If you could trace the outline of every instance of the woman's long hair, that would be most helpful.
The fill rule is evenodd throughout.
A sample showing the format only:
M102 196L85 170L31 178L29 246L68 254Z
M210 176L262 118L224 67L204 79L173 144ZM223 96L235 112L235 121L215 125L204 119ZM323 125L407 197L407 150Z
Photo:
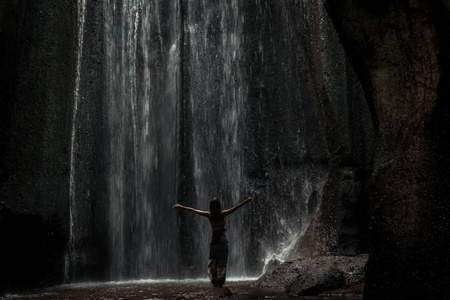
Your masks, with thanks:
M221 207L220 202L218 198L214 197L210 202L210 214L213 215L219 215L221 212Z

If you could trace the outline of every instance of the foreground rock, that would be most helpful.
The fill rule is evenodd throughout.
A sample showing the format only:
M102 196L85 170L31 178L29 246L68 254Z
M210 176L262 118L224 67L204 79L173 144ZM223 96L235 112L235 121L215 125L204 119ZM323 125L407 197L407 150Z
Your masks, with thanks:
M204 297L208 299L213 298L228 297L232 295L232 293L228 287L223 287L219 288L212 288L204 293Z
M298 296L307 295L314 295L355 285L364 286L360 284L364 281L364 268L368 258L367 254L353 257L337 256L325 256L314 258L306 258L283 263L267 272L255 283L257 287L266 288L284 288L287 292ZM357 292L362 294L362 290Z

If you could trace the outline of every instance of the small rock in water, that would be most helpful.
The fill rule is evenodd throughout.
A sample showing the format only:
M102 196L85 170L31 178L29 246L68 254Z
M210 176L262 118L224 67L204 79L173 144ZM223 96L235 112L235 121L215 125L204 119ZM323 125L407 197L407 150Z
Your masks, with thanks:
M227 297L232 295L231 291L226 287L222 287L218 288L214 288L209 290L205 292L204 297L207 298L214 298L223 297Z

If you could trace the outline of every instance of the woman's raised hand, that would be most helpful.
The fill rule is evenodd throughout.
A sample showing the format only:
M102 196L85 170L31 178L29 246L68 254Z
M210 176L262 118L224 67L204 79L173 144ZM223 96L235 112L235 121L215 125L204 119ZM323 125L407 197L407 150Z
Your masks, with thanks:
M253 200L255 199L249 196L246 200L246 201L251 202L255 201Z
M180 204L176 204L175 205L174 204L172 208L174 209L178 209L182 207L181 206Z

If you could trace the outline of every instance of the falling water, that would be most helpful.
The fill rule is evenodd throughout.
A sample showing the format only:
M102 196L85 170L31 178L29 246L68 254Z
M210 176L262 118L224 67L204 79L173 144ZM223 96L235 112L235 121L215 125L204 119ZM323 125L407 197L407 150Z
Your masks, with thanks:
M178 243L176 233L176 215L172 213L171 206L177 199L178 162L177 158L178 144L178 88L179 59L177 47L179 36L178 1L167 2L128 0L122 3L118 1L105 3L107 72L106 81L110 147L109 184L109 205L110 274L111 278L157 278L174 276L177 263Z
M306 75L296 74L304 68L297 56L298 46L287 37L273 36L272 15L281 14L270 7L285 7L274 2L255 1L258 17L253 20L261 23L261 28L254 25L253 45L246 41L245 25L249 2L234 0L209 1L203 0L182 1L178 0L162 1L132 0L102 1L104 24L104 94L105 142L101 173L106 176L106 196L99 197L106 205L96 205L107 210L91 212L100 220L91 222L107 229L104 249L109 280L155 278L205 277L209 251L210 229L206 219L196 216L186 222L172 208L173 203L184 200L184 179L191 176L193 200L190 204L201 210L208 210L209 200L215 196L221 199L223 209L233 206L250 196L255 196L258 200L227 218L227 232L230 242L229 277L257 276L263 269L263 261L271 258L284 259L295 258L297 243L318 208L328 169L319 163L305 161L310 154L306 140L315 138L316 125L305 124L304 114L315 115L314 108L309 107L308 91L304 86ZM265 172L251 178L245 151L252 151L262 156ZM273 72L286 77L285 86L273 88L273 93L283 104L263 98ZM74 175L71 171L71 206L73 235L84 218L77 213ZM296 12L291 19L278 20L282 26L299 26L295 18L304 12ZM80 19L78 61L82 54L82 36L84 20ZM187 247L181 233L187 231L194 237ZM283 135L285 145L272 141L278 132ZM277 52L282 47L288 48L285 52L290 57L279 57ZM80 1L80 16L84 14L84 1ZM74 115L77 119L76 105L79 101L76 91ZM185 156L189 158L192 165L183 165ZM270 110L277 106L281 107L277 113ZM254 136L261 144L251 143ZM257 78L270 78L265 83ZM246 123L253 119L253 128ZM188 248L189 256L181 255ZM285 165L284 158L293 160ZM187 130L183 122L190 122ZM254 69L251 64L262 64ZM73 138L72 149L77 146ZM190 143L181 144L186 138ZM279 120L288 121L280 125ZM272 65L265 64L271 59Z
M76 74L74 92L74 103L72 117L72 129L70 159L70 169L69 198L70 230L69 245L65 255L65 281L69 280L71 270L76 262L76 255L74 252L75 245L77 237L75 230L80 227L76 223L78 222L76 196L76 188L75 155L78 150L77 137L78 107L80 104L81 99L80 94L81 68L83 52L85 15L86 0L81 0L77 2L78 29L77 36L77 49Z
M169 209L177 201L179 171L178 159L179 143L178 135L179 109L179 30L180 26L178 1L172 1L169 7L158 2L134 1L128 0L121 4L109 2L105 4L107 72L107 90L110 148L109 184L110 216L110 277L174 277L178 266L179 244L176 234L176 214ZM238 1L215 3L188 1L188 16L203 16L204 23L189 17L188 23L191 45L189 71L191 112L194 120L192 136L197 207L206 210L210 199L215 195L223 199L223 205L229 207L242 201L242 155L239 131L242 125L242 104L245 92L245 85L240 70L240 40L242 17L239 13ZM192 260L196 266L206 266L207 261L210 230L202 219L191 230L197 230L196 253ZM243 254L248 246L244 239L231 241L230 262L231 275L245 275ZM230 226L229 234L244 237L247 233L240 221ZM211 51L211 47L219 47L218 51Z
M242 136L243 106L244 96L247 92L240 63L241 59L242 27L243 17L240 12L239 1L189 1L188 23L191 45L189 71L191 83L190 90L190 100L193 119L193 145L194 167L197 207L208 210L209 200L216 195L221 200L223 208L228 208L243 200L247 195L240 194L244 183L242 175L243 152L241 140ZM231 276L245 276L245 259L248 247L248 227L243 226L242 217L233 216L228 217L228 234L230 241L229 268ZM200 246L209 242L210 230L203 220L199 220L199 237L197 248L201 250L201 254L197 259L196 264L204 265L208 255L208 248Z

